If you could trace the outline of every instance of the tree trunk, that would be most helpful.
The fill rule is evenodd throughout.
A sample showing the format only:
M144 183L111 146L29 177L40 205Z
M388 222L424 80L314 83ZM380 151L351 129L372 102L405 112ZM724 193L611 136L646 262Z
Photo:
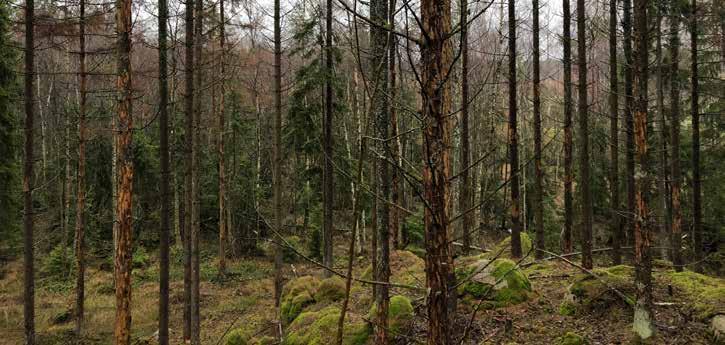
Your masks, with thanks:
M34 156L33 152L34 100L33 80L35 71L34 60L34 0L25 0L25 43L24 66L24 108L25 114L24 133L25 137L23 171L23 198L24 202L23 217L24 274L24 292L23 296L25 345L35 345L35 314L34 253L34 229L33 218L34 214L32 193L33 189L33 168Z
M470 163L469 122L469 94L468 71L469 65L468 42L468 5L467 0L461 0L460 4L461 48L461 123L460 173L459 212L466 212L463 216L462 226L463 248L464 253L470 253L471 241L472 213L467 211L470 209L471 196Z
M536 247L539 249L545 249L545 237L543 219L543 212L544 208L543 199L543 184L541 128L540 69L539 16L539 0L532 0L533 22L533 105L534 127L534 152L535 176L534 211L534 218L536 237ZM545 253L542 251L537 250L535 254L536 258L543 258Z
M225 70L225 22L224 1L220 0L219 4L220 8L219 40L221 53L220 54L220 85L221 87L218 118L219 122L218 147L218 174L219 194L218 198L219 206L219 273L222 277L226 275L226 255L227 229L225 220L226 208L226 198L225 155L224 151L225 139L225 103L225 81L226 77Z
M203 0L196 0L194 14L194 71L193 78L194 86L193 121L191 161L192 175L191 191L192 203L191 215L192 219L191 226L191 300L191 345L201 345L200 334L201 330L200 319L200 234L200 218L201 196L200 173L201 128L202 96L203 86L202 71L203 19L204 15Z
M634 64L632 52L632 32L631 13L632 9L631 0L623 0L623 39L625 62L624 75L625 101L624 114L625 112L626 135L626 172L627 210L626 208L627 221L626 236L629 244L633 243L632 239L634 232L635 208L635 177L634 138L633 101L633 64Z
M635 177L635 191L636 209L634 238L635 244L634 264L635 268L636 301L634 311L633 330L640 339L647 339L653 335L654 327L652 308L652 284L650 251L652 219L647 205L650 193L649 188L651 182L648 170L648 146L647 137L648 97L647 93L648 89L648 20L647 16L648 0L635 0L634 10L636 57L634 66L635 106L634 110L636 154Z
M390 160L399 166L392 166L390 170L391 197L391 201L394 206L389 208L389 213L390 221L389 230L392 240L393 249L401 249L400 218L402 213L396 206L401 204L401 184L405 179L403 175L402 165L402 161L400 157L400 142L398 126L397 101L397 90L396 59L397 39L395 35L390 34L389 49L389 53L388 57L389 63L389 96L390 136L392 145L389 150L390 154ZM391 28L395 29L396 0L390 0L389 13L389 21Z
M700 152L700 132L699 95L698 56L698 49L697 4L697 0L692 0L691 33L691 90L692 94L691 99L692 133L692 157L693 175L692 179L693 189L693 203L692 208L693 224L694 256L695 260L699 262L703 257L702 213L701 196ZM697 264L694 269L701 271L701 265Z
M425 164L423 170L423 196L425 204L424 223L425 221L426 272L428 327L428 345L451 345L451 330L448 299L450 286L449 280L454 269L453 257L449 243L451 232L449 225L451 159L450 155L451 141L450 117L451 105L450 84L448 80L452 59L451 41L447 38L451 30L451 0L421 0L422 29L426 34L425 41L421 46L421 64L420 73L422 84L421 90L423 129L423 156Z
M577 0L577 36L578 50L577 54L578 66L578 109L580 142L579 165L580 182L579 187L581 194L582 225L581 233L582 266L588 269L593 268L592 251L592 203L590 187L589 138L587 77L586 44L586 8L585 0Z
M510 179L509 183L511 191L511 203L510 207L511 227L511 256L518 259L522 254L520 235L521 230L520 217L518 149L517 118L517 70L516 61L517 57L516 52L516 12L515 0L508 0L508 40L509 58L508 65L509 69L508 92L508 138Z
M609 177L610 191L610 221L612 245L612 260L615 265L621 264L621 242L623 237L620 210L619 179L619 123L618 80L617 49L617 0L610 0L609 7L609 74L610 82L609 105L610 127L610 173Z
M75 331L80 337L82 329L84 316L84 300L85 290L84 286L85 270L85 261L84 257L85 243L84 223L85 199L85 169L86 111L87 88L86 75L85 8L85 0L80 0L79 29L79 81L80 95L78 125L78 160L77 183L76 214L75 239L76 269L76 301L75 308L76 318Z
M377 207L376 227L377 233L378 255L376 275L376 280L385 282L389 281L390 271L389 263L390 237L390 215L392 208L389 204L389 199L391 186L390 175L390 167L387 160L390 155L390 147L388 143L390 122L388 95L388 62L389 52L387 48L389 43L389 34L384 28L389 26L388 0L375 0L371 2L370 19L378 25L371 27L370 32L371 51L369 65L372 69L374 84L371 101L371 109L375 126L375 137L379 138L375 145L378 156L375 177L377 181L379 196ZM389 291L387 285L379 285L375 300L377 307L377 313L375 323L375 344L383 345L388 343L388 323Z
M281 23L280 0L274 0L274 124L273 167L273 182L274 225L279 232L282 225L282 207L281 202L282 194L281 183L282 153L281 134L282 130L281 79L281 59L282 55L281 42ZM275 307L279 309L283 285L282 264L282 245L277 245L275 253L274 265L275 277ZM279 327L278 326L279 338L282 339L282 329L281 318L278 317Z
M682 225L682 221L681 200L680 200L682 177L680 165L680 96L679 55L680 44L679 35L680 23L679 8L671 7L669 45L671 62L670 71L670 101L671 115L670 140L672 149L671 168L672 227L671 242L671 248L672 252L671 257L675 270L679 272L683 270L682 263L683 263L681 251Z
M324 153L323 184L323 263L329 267L333 267L334 263L333 250L333 222L332 224L334 202L333 189L333 153L332 146L333 142L332 133L333 105L333 91L332 86L334 69L333 71L332 30L332 0L326 0L325 56L325 84L324 88L325 108L323 123L323 147ZM325 270L325 277L331 277L331 272Z
M171 205L169 187L170 172L169 153L169 139L168 100L169 96L167 62L167 38L168 4L167 0L159 0L158 17L159 31L158 35L159 55L159 128L160 145L159 149L161 173L160 185L161 199L161 220L159 238L160 242L159 265L159 326L158 337L159 345L169 345L169 258L170 226L170 209Z
M662 27L663 13L665 5L661 3L655 4L657 13L656 22L656 104L659 126L659 145L660 149L659 162L658 186L660 202L659 206L660 216L662 220L659 229L661 233L657 238L662 240L664 245L666 245L667 239L671 233L671 211L670 206L671 200L668 185L668 165L667 125L664 110L664 87L662 47Z
M194 71L195 67L194 58L194 0L187 0L185 6L185 62L184 66L185 96L184 102L185 122L185 161L184 192L185 196L184 229L184 317L183 338L185 343L190 343L192 335L192 324L191 320L192 308L191 298L192 290L192 256L191 252L193 211L192 174L193 169L192 160L194 129Z
M115 345L130 345L131 307L131 280L133 244L132 239L133 229L132 206L133 169L132 154L132 95L131 72L131 41L132 19L131 14L132 0L116 0L117 67L117 89L118 94L117 107L118 128L116 142L118 157L117 165L118 175L117 218L119 222L115 253L114 269L115 273L116 318L115 323Z
M573 198L572 185L574 176L572 163L573 151L572 116L572 106L573 102L572 91L571 60L571 33L570 29L571 21L570 0L563 0L563 40L564 90L564 209L564 226L561 243L561 249L563 253L571 253L573 250L572 235L573 213Z

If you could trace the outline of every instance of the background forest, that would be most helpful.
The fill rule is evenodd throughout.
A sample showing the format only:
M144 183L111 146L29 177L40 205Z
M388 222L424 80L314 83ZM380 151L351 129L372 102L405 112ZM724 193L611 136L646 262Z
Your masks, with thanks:
M725 206L725 7L721 0L559 0L555 1L345 0L308 1L202 0L27 0L0 2L0 334L0 344L324 344L619 344L635 340L658 344L705 344L725 341Z

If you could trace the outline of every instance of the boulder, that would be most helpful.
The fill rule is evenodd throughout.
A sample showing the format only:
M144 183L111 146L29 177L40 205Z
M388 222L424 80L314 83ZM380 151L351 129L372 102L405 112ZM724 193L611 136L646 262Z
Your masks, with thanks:
M288 324L294 320L303 310L307 306L313 304L315 301L314 296L320 283L318 278L311 276L304 276L286 283L282 293L282 298L280 308L281 316L284 323Z
M527 300L532 290L531 284L526 275L521 269L517 268L515 262L508 259L498 259L492 262L487 259L481 259L457 270L457 279L464 282L458 288L458 293L462 295L469 295L475 298L482 299L487 299L493 301L494 306L499 307L520 303Z
M307 311L300 314L290 325L288 329L288 333L284 340L283 345L327 345L335 343L340 312L338 307L331 306L317 311ZM354 321L350 319L349 315L346 319L344 327L343 345L362 345L366 343L371 333L371 328L365 321Z
M390 298L390 301L388 313L388 329L394 334L400 333L401 330L408 326L414 315L414 312L412 304L409 298L400 295L396 295ZM368 315L368 319L374 320L377 314L377 304L373 304Z

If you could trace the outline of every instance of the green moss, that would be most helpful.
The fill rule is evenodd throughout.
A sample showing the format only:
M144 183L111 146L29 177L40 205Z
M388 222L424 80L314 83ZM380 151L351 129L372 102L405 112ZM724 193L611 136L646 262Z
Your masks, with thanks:
M494 301L494 305L498 307L520 303L527 300L532 289L529 281L525 273L516 267L516 263L507 259L498 259L489 265L488 259L482 259L475 263L463 268L457 270L457 278L460 280L468 279L469 275L476 274L465 283L460 285L458 289L459 294L467 294L479 299L486 298Z
M685 271L681 272L670 272L666 273L666 277L676 289L683 292L687 297L693 301L692 305L697 313L698 318L705 319L711 316L725 311L725 281L722 279L708 276L690 271Z
M388 327L392 332L394 334L398 333L407 326L410 321L412 320L414 311L410 299L404 296L396 295L390 298L390 301L388 313ZM377 314L377 304L374 303L371 307L368 316L371 320L375 318Z
M419 286L425 282L425 261L410 251L401 250L392 251L390 258L390 264L391 274L390 281L394 283L401 284ZM362 279L371 280L372 278L372 265L367 265L361 276Z
M559 306L559 314L563 316L572 316L576 314L576 306L570 302L566 301L563 301Z
M562 336L557 338L555 341L555 345L584 345L588 344L588 341L583 337L573 332L568 332Z
M511 237L509 236L497 244L490 252L485 254L487 257L491 258L500 252L502 253L499 257L507 258L511 258ZM519 234L520 236L522 251L525 254L531 251L532 245L531 239L527 233L523 232Z
M283 290L282 299L280 307L280 311L283 322L288 323L292 322L304 309L307 306L315 302L313 296L320 283L319 279L312 276L303 276L286 284Z
M328 345L335 341L337 333L337 326L340 315L340 309L336 307L328 307L318 311L305 312L301 314L293 321L288 330L288 333L283 342L284 345ZM347 317L344 327L344 334L343 345L364 345L370 334L371 330L369 326L363 322L350 322Z
M345 281L341 278L337 276L333 276L322 281L314 294L314 298L316 302L331 302L340 300L344 298L345 294Z
M633 290L633 282L634 270L631 266L621 265L611 267L594 269L593 273L597 275L600 279L588 274L581 274L576 276L573 283L569 288L569 292L573 295L575 300L587 306L591 306L596 303L601 302L607 303L612 301L612 298L619 300L622 299L609 290L611 286L621 292L626 293ZM628 298L625 302L633 306L633 299Z
M240 328L231 331L226 335L225 340L225 345L247 345L248 335Z

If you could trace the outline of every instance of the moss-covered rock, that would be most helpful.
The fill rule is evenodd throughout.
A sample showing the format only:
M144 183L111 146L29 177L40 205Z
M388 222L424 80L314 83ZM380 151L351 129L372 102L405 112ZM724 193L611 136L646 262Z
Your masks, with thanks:
M594 269L593 272L597 277L587 274L581 274L576 276L569 288L569 294L568 299L572 302L579 303L584 306L590 307L610 304L623 299L610 289L615 289L626 294L630 293L634 290L633 282L634 270L631 266L621 265L611 267ZM626 303L633 305L633 299L627 298Z
M314 295L314 300L317 302L332 302L340 300L344 298L345 294L345 282L342 278L337 276L334 276L323 280L319 285Z
M291 281L286 284L283 290L280 309L282 321L287 324L291 322L303 311L305 307L315 302L314 295L320 283L318 278L311 276L304 276Z
M708 276L690 271L676 272L670 271L665 274L665 278L669 280L672 286L676 289L684 293L688 298L692 300L692 305L697 313L697 317L701 319L706 319L714 315L725 313L725 280L718 278Z
M490 252L486 254L488 257L492 257L501 252L500 257L507 258L511 258L511 237L509 236L497 244ZM532 250L532 241L528 234L523 231L520 236L522 251L523 254L525 254Z
M391 253L390 258L390 264L391 274L390 281L397 284L414 285L419 285L425 281L425 261L412 252L403 250L396 250ZM363 279L372 279L372 266L368 264L361 277Z
M459 281L469 280L459 286L458 293L462 295L470 295L476 298L483 299L489 299L493 301L493 305L498 307L520 303L527 300L532 288L529 280L524 272L518 268L513 261L506 259L498 259L492 262L487 259L481 259L476 262L461 268L456 271Z
M568 332L555 340L555 345L587 345L588 341L583 337L573 332Z
M332 306L316 311L308 311L301 314L292 322L288 329L288 333L283 342L284 345L327 345L332 343L336 340L337 330L337 326L340 315L340 309ZM361 321L351 321L346 317L344 329L343 345L364 345L371 333L369 325Z
M391 296L388 313L388 327L392 332L394 334L400 333L402 329L408 326L414 315L414 312L412 304L409 298L400 295L396 295L392 297ZM368 319L373 320L377 314L377 305L375 302L371 307L368 315Z

